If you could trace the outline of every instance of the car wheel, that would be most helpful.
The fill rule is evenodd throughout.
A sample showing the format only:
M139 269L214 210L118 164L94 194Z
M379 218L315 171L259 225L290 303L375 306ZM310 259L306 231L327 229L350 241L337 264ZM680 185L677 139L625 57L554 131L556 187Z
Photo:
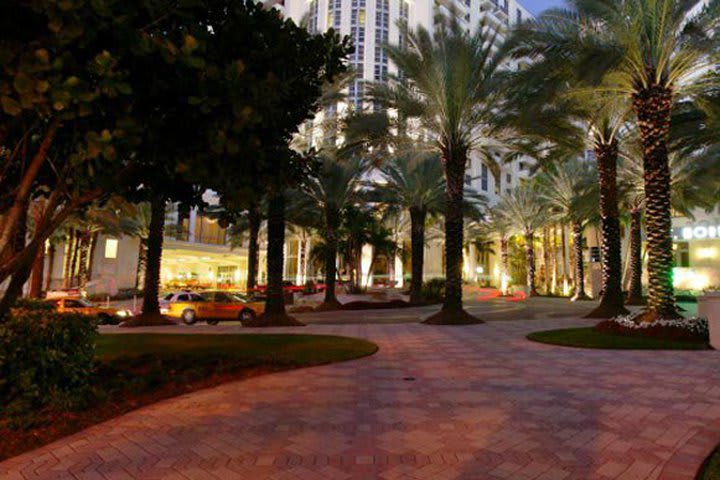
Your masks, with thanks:
M118 323L118 322L113 319L110 315L104 314L99 314L98 317L98 323L101 325L114 325Z
M218 319L208 319L207 322L207 324L212 325L216 325L220 322L219 321Z
M254 322L256 315L254 311L249 309L246 309L241 312L239 316L240 323L244 326L246 326Z
M197 320L195 311L191 309L187 309L183 311L182 315L182 319L185 324L190 325L194 324Z

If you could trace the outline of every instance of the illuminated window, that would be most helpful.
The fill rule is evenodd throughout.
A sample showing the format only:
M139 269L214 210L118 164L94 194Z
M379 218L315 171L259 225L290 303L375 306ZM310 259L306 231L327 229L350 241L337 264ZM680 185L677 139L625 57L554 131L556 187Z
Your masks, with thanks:
M104 255L106 259L117 259L118 243L118 239L106 239L105 246L105 251Z

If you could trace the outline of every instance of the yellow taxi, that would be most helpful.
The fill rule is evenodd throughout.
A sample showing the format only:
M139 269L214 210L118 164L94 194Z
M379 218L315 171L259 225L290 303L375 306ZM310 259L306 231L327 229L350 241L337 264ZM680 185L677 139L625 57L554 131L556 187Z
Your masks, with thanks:
M183 292L167 294L161 301L161 313L173 319L180 319L187 325L191 325L202 319L211 325L216 325L221 321L238 320L244 325L252 322L256 317L264 311L264 301L256 298L250 299L240 294L228 291L217 291Z
M68 296L49 299L47 301L53 304L58 312L70 312L83 314L97 316L100 324L106 324L115 325L133 315L129 310L110 307L104 307L96 304L80 296Z

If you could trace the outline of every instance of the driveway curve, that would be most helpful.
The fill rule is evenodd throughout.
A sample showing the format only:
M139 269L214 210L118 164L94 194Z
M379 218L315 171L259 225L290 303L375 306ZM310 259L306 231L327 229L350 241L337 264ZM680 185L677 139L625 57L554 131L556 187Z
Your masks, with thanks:
M574 349L531 343L524 338L530 331L586 324L585 320L554 320L498 322L462 327L442 327L413 324L375 325L319 325L302 328L302 332L365 337L377 343L381 350L372 357L344 363L287 372L226 384L148 406L0 464L0 479L234 479L247 480L454 479L491 480L692 479L704 458L720 440L720 352L603 351ZM185 332L253 332L228 326L177 330Z

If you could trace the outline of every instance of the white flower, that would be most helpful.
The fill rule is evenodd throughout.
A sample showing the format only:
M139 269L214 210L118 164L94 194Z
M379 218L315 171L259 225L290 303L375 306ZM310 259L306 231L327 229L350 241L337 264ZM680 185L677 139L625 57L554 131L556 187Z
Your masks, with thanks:
M707 319L699 317L693 317L685 319L660 319L653 322L637 322L635 319L643 312L639 312L613 318L612 321L624 327L637 330L654 327L655 326L680 328L699 335L707 335L709 331Z

